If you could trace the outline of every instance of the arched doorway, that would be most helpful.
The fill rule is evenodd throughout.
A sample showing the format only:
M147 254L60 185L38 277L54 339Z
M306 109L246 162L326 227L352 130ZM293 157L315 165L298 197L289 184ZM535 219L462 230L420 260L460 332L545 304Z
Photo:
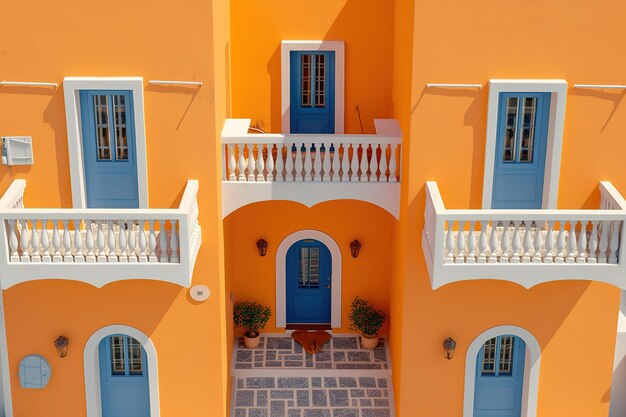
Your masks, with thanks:
M137 340L127 335L118 334L104 337L99 344L99 362L102 417L150 417L150 407L148 374L149 370L145 351Z
M286 256L286 318L287 324L326 324L330 325L331 317L332 258L329 249L320 241L313 239L302 239L291 245Z
M157 356L154 344L144 333L132 327L123 325L110 325L97 330L87 341L84 351L84 368L87 417L160 417ZM119 408L119 402L130 401L125 405ZM133 395L130 400L125 397Z
M483 417L487 416L510 417L536 417L536 410L541 350L536 338L528 331L516 326L498 326L484 332L473 341L467 351L466 364L464 402L464 417Z

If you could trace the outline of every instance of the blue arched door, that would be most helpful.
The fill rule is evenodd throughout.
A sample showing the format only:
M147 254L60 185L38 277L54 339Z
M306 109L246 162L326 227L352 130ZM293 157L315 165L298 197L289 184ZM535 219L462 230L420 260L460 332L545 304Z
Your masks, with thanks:
M100 377L102 412L102 417L150 417L150 408L147 360L145 351L139 342L134 338L124 335L114 335L105 338L100 342L99 350Z
M520 417L523 386L525 355L526 348L524 342L521 338L510 335L503 335L489 340L485 343L478 354L477 361L473 417Z
M311 239L305 239L297 242L290 247L287 253L286 266L286 316L288 324L329 324L331 320L331 278L332 262L329 249L321 242Z

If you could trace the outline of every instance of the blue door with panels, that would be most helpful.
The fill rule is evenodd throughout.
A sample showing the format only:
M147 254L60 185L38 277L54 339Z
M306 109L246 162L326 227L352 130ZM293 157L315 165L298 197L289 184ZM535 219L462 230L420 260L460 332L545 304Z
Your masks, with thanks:
M331 322L331 279L332 261L329 249L321 242L311 239L306 239L297 242L290 247L287 253L286 266L286 315L288 324L327 324Z
M335 51L292 51L290 57L290 126L291 133L306 133L330 134L335 133Z
M542 208L543 189L546 157L550 104L550 93L500 93L495 162L493 181L492 208L497 209L527 209Z
M479 353L477 359L476 377L474 401L474 412L473 417L520 417L523 385L525 354L526 349L525 343L521 338L510 335L504 335L491 339L484 344Z
M80 94L82 133L82 142L87 208L139 208L135 131L132 91L90 90L82 90Z
M134 338L124 335L115 335L104 338L99 344L99 360L101 391L102 417L150 417L150 410L148 374L147 360L145 351L139 342Z

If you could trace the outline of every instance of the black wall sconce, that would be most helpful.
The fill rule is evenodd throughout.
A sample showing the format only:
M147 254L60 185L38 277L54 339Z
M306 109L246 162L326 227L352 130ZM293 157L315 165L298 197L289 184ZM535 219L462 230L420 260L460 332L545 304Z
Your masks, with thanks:
M456 346L456 342L452 337L448 337L443 343L444 353L444 357L449 360L453 358L455 352Z
M350 247L351 255L353 258L357 258L359 255L361 248L361 243L356 239L350 243Z
M67 356L68 350L69 341L66 337L62 336L60 336L55 340L54 344L57 351L57 353L60 358L64 358Z
M266 240L262 239L261 239L256 242L256 246L258 251L259 256L263 257L266 255L267 251L268 243Z

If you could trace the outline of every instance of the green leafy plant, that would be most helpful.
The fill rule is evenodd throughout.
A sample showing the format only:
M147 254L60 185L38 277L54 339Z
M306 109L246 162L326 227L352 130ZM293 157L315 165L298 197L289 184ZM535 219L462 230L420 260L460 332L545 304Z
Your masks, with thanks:
M254 337L258 336L260 330L264 328L271 316L271 311L270 307L266 307L254 302L245 301L236 303L233 308L233 319L235 327L241 327L245 329L247 337Z
M362 332L365 335L375 336L386 320L387 315L384 309L378 309L366 300L356 297L351 305L351 310L349 316L350 325L351 329Z

